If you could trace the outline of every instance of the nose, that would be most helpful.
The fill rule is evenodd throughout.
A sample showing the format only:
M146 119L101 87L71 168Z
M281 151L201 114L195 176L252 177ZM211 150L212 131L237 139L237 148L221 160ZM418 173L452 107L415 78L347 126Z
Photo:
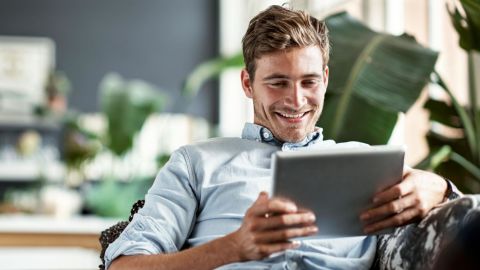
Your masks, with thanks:
M295 83L285 99L285 105L292 107L294 109L299 109L303 107L307 102L307 100L305 94L305 89L300 85L296 84Z

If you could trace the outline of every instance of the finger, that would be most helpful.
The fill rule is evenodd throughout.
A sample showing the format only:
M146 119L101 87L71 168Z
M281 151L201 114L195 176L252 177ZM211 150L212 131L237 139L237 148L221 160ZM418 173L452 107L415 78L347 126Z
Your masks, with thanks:
M297 211L297 213L313 213L313 211L311 209L302 207L299 207Z
M311 212L304 212L306 213L285 214L272 216L268 218L259 218L255 221L254 230L265 230L286 227L290 227L304 225L308 225L312 224L315 220L315 215Z
M267 243L271 243L284 242L292 238L309 236L317 233L319 229L315 226L308 226L304 227L298 228L293 228L274 230L262 232L255 235L255 243L260 244Z
M269 197L267 192L263 191L261 192L260 192L256 200L253 205L260 205L268 201Z
M265 201L261 200L258 204L257 202L252 206L251 213L255 216L265 216L267 213L272 215L276 214L291 213L295 213L298 209L294 202L279 198L273 198Z
M414 184L413 180L407 177L401 182L389 188L374 195L373 202L375 205L386 203L394 200L399 198L400 197L405 196L410 193L414 190Z
M268 206L268 212L271 213L294 213L298 211L298 206L297 208L296 204L289 200L287 200L283 198L273 198L269 201Z
M397 199L381 205L375 208L368 210L364 212L360 215L360 219L364 222L368 222L373 220L377 220L384 217L399 213L406 209L417 206L418 201L417 196L414 195L414 192L408 195L399 199Z
M387 228L400 226L411 222L418 216L418 209L414 208L409 208L399 214L393 216L384 220L370 224L364 227L364 233L368 234L380 231Z
M413 169L410 166L404 165L403 174L401 175L403 175L402 179L406 178L412 171L413 173Z
M246 214L247 215L260 215L266 213L268 206L267 206L269 198L268 197L268 193L263 191L261 192L260 192L257 198L250 208L248 210Z

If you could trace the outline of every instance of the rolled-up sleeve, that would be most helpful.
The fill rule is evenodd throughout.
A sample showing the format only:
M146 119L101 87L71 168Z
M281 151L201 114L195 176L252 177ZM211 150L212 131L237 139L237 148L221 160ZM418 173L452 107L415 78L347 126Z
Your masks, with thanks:
M172 154L171 158L160 171L157 176L153 185L149 190L145 197L145 205L134 217L130 223L116 240L110 244L105 253L105 265L107 270L113 260L121 255L143 255L176 252L182 247L193 227L198 204L196 194L196 183L185 148L181 148Z

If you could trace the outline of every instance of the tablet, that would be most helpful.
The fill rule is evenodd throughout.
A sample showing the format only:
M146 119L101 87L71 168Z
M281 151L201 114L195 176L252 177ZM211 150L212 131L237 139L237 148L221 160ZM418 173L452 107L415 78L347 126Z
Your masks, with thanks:
M375 193L399 182L402 178L404 155L404 148L400 146L371 146L371 147L331 149L323 150L313 150L289 152L278 152L273 155L273 195L288 198L294 202L300 207L312 210L316 216L316 223L318 227L318 237L325 238L355 236L363 235L363 225L359 218L361 212L372 207L372 198ZM391 228L378 233L390 233Z

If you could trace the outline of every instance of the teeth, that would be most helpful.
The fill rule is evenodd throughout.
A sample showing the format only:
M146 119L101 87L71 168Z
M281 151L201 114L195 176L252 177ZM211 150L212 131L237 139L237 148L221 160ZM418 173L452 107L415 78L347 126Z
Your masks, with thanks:
M303 116L304 114L305 113L297 114L290 114L280 113L283 117L290 118L299 118Z

